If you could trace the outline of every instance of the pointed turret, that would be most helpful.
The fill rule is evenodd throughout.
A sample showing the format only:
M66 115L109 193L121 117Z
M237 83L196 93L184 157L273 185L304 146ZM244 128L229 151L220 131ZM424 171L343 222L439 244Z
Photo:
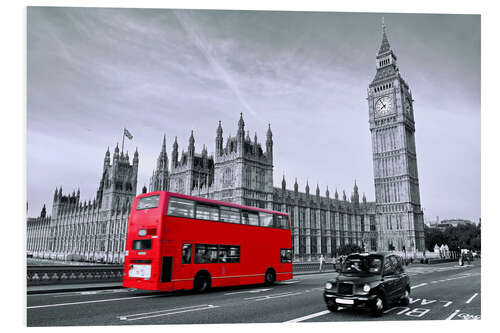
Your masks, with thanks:
M319 184L317 182L316 195L318 198L320 194Z
M273 144L272 133L270 123L268 125L268 129L266 135L266 153L272 161L273 153Z
M282 190L285 191L286 189L286 183L285 176L283 173L282 184Z
M240 118L238 122L238 127L237 136L238 140L239 140L243 141L245 133L244 128L245 124L243 118L242 113L240 113Z
M354 191L351 198L351 202L356 203L354 204L359 204L359 198L358 187L355 179L354 186L353 191Z
M103 171L107 166L108 168L110 165L110 156L109 145L105 154L104 165Z
M119 158L119 151L118 142L117 144L114 151L113 160L113 164L115 164L115 163Z
M384 21L384 18L382 18L382 32L383 30L382 36L382 40L380 48L378 52L378 55L380 55L387 52L391 50L391 49L386 33L386 29Z
M306 195L310 195L309 194L310 189L308 184L308 180L306 180L306 185L305 189L306 191Z
M346 194L344 189L343 191L343 201L346 201L347 199Z
M330 194L328 186L327 186L326 190L326 194L325 192L327 198L329 199Z
M362 196L363 203L366 203L366 197L364 192L363 194L363 198Z
M335 200L338 200L339 196L337 189L336 187L335 192L335 196L334 194Z
M223 130L221 125L221 121L219 119L219 124L216 133L217 133L216 140L216 153L218 156L222 155L223 149Z
M136 146L136 149L134 153L133 164L133 166L137 167L139 162L139 156L138 149Z
M195 147L195 142L193 130L192 130L189 138L188 155L192 157L193 155L194 157Z
M386 30L384 22L382 17L382 42L376 57L376 66L377 72L375 77L371 84L371 86L376 84L382 80L385 80L389 77L398 73L398 70L396 66L396 62L397 58L391 48L387 37Z
M44 204L40 214L40 218L45 218L46 216L46 208L45 204Z
M298 185L297 178L295 178L294 188L294 192L297 193L298 193Z
M177 137L176 135L172 148L172 162L171 160L172 166L172 170L177 166L178 160L178 148Z

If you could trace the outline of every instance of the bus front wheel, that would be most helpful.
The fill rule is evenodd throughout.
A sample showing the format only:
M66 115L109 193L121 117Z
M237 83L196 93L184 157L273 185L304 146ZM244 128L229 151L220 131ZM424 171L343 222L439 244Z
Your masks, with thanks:
M194 290L199 293L202 293L207 291L210 287L210 278L205 274L201 274L197 275L194 281Z
M274 269L270 268L266 271L265 276L265 284L269 285L274 283L276 280L276 275Z

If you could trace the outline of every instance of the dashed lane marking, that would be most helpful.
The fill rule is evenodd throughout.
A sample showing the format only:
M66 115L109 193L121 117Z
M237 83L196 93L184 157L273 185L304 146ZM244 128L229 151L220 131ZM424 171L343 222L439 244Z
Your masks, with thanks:
M204 305L199 305L184 307L162 310L150 312L120 316L118 317L120 320L131 321L150 318L164 316L189 312L218 308L219 306L208 304L202 304Z
M451 314L451 315L446 318L445 320L450 320L456 316L461 310L460 309L455 311Z
M278 283L280 284L292 284L300 282L300 280L291 280L289 281L284 281Z
M421 283L421 284L414 286L411 287L411 289L417 288L423 286L427 285L429 283Z
M268 288L266 289L255 289L242 291L234 292L225 293L224 295L230 295L244 293L255 293L268 291L273 289L272 288Z
M52 304L35 306L31 306L27 307L28 311L30 309L42 308L53 307L63 306L76 305L84 304L97 303L127 300L134 299L147 298L158 297L158 295L148 295L146 296L140 296L130 297L118 298L108 299L98 300L88 301L76 302L66 303Z
M468 304L479 294L477 293L476 293L470 297L466 302L466 304Z
M323 311L315 313L305 316L301 317L286 321L283 323L295 323L307 320L313 318L317 317L330 313L330 311L326 310L324 311Z
M302 294L302 292L297 292L295 293L291 292L287 292L285 293L274 294L270 295L260 296L245 298L245 300L251 300L260 301L270 299L278 298L282 297L293 296Z

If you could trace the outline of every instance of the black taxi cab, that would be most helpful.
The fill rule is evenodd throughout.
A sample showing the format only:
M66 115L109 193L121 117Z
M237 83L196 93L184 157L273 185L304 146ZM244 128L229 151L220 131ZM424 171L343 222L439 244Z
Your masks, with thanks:
M344 307L368 309L374 316L380 316L384 310L391 304L396 303L406 305L409 303L410 287L410 280L403 267L403 261L401 257L393 253L377 252L379 253L370 253L352 254L347 257L342 265L336 270L340 273L336 278L326 282L324 292L324 300L329 310L333 312L337 311L339 307Z

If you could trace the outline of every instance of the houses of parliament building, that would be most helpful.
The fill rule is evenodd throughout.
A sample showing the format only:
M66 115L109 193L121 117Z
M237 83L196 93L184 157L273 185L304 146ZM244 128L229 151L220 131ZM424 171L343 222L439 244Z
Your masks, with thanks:
M381 45L376 58L376 73L368 88L369 121L372 140L375 193L375 202L367 202L364 193L361 199L355 180L349 199L344 190L340 196L337 190L331 195L328 186L322 194L317 183L312 193L308 183L301 192L296 178L290 189L284 176L279 187L273 187L274 144L271 126L267 128L265 144L259 142L256 134L252 140L246 130L243 115L240 114L236 136L224 138L221 121L215 130L215 154L209 155L205 145L199 154L195 150L194 132L190 135L187 150L180 153L176 137L173 143L169 162L165 136L149 186L149 191L163 190L286 212L290 215L294 257L298 260L314 260L322 254L328 257L334 256L341 245L356 244L368 251L393 249L412 253L424 251L423 214L420 206L412 96L408 85L402 77L396 64L397 59L388 41L384 26ZM90 261L123 262L126 227L130 206L137 191L138 151L134 154L133 161L116 146L112 159L109 150L105 153L102 177L94 200L81 202L79 192L64 196L61 188L54 190L52 214L49 218L44 208L40 217L28 219L28 252L34 256L67 259L71 254Z

